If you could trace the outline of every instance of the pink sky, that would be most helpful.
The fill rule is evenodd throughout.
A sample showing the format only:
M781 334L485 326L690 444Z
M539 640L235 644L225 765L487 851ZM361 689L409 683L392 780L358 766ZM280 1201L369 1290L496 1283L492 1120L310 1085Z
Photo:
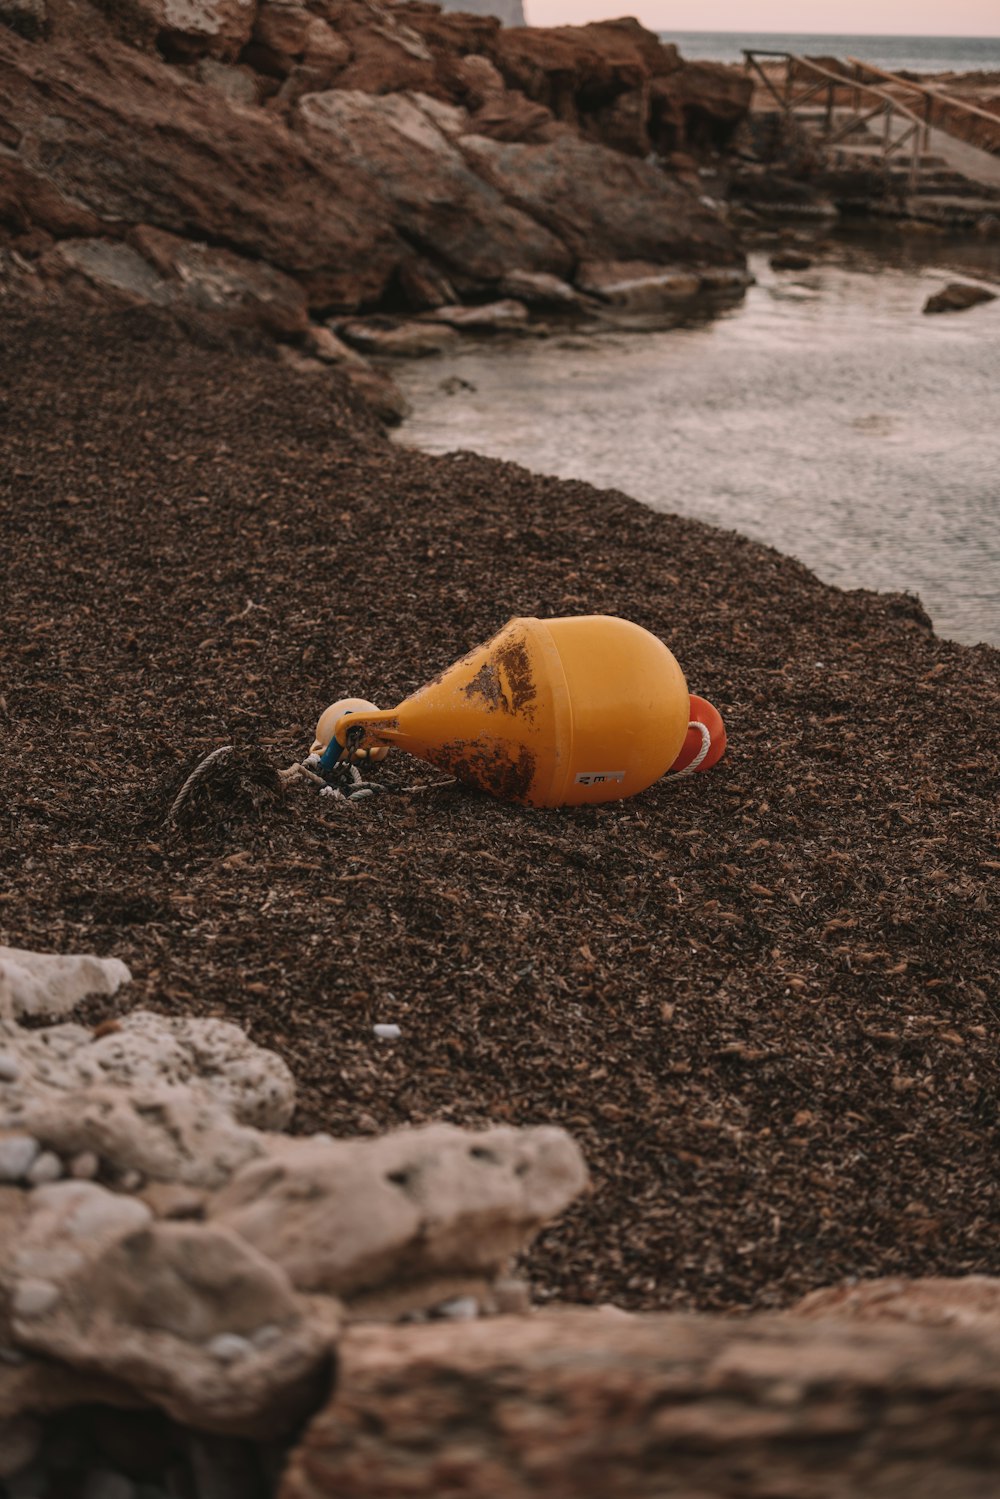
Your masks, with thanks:
M972 36L1000 36L1000 0L893 0L777 0L621 0L616 5L615 0L524 0L528 23L541 26L579 23L631 14L653 30L762 32L767 31L831 33Z

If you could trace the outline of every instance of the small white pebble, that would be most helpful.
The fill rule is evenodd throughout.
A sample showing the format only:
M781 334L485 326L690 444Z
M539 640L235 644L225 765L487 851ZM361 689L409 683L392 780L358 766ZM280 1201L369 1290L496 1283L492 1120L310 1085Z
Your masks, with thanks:
M0 1054L0 1082L16 1082L20 1075L20 1063L17 1057L10 1053L4 1052Z
M255 1349L264 1350L273 1346L282 1340L282 1330L276 1324L266 1324L255 1330L251 1340Z
M16 1284L11 1297L11 1308L15 1317L30 1319L43 1316L58 1302L60 1294L58 1287L49 1281L38 1279L25 1279Z
M254 1346L248 1338L232 1333L221 1333L210 1340L207 1345L207 1351L221 1363L228 1364L235 1362L251 1354Z
M475 1297L465 1296L451 1299L438 1305L434 1310L436 1316L453 1320L469 1320L477 1318L479 1314L479 1303Z
M59 1180L63 1175L63 1164L58 1155L50 1151L43 1151L35 1160L27 1173L26 1179L34 1186L42 1186Z
M140 1172L130 1168L124 1172L119 1179L118 1185L123 1192L133 1193L139 1191L144 1184L144 1178Z
M400 1038L402 1033L399 1025L388 1023L378 1023L373 1026L373 1033L381 1039L392 1040Z
M72 1177L78 1180L92 1180L98 1175L100 1168L100 1160L96 1153L87 1151L77 1155L70 1161L69 1172Z
M36 1139L31 1136L22 1134L13 1134L0 1139L0 1182L10 1183L17 1182L23 1179L40 1153L40 1147Z

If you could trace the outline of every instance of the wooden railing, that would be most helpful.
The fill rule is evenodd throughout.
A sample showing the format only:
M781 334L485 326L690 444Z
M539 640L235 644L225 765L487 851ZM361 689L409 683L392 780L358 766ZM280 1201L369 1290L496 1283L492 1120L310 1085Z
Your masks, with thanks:
M857 77L872 77L890 85L895 93L913 95L915 111L922 113L929 126L940 129L960 140L995 155L1000 155L1000 116L952 95L943 88L900 76L854 58L846 60Z
M825 146L831 147L845 140L861 126L869 127L880 116L883 122L882 130L872 149L886 166L904 147L909 146L909 185L912 190L919 176L922 153L927 147L930 126L929 120L898 99L879 83L865 83L856 71L836 71L810 59L786 52L763 49L744 49L745 66L767 89L784 115L790 117L805 104L821 99L826 106L820 137ZM765 71L760 59L783 62L783 75L776 80Z

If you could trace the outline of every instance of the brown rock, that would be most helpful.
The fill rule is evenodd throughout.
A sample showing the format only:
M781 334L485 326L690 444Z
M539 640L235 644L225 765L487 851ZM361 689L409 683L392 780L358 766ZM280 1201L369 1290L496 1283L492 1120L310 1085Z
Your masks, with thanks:
M528 97L546 105L557 117L575 125L620 95L645 86L650 79L671 73L679 64L675 47L661 45L657 37L633 20L594 23L583 27L530 28L500 32L493 47L495 60L509 86L521 89Z
M252 0L118 0L99 0L100 4L117 24L125 38L140 45L155 45L174 61L186 61L207 55L229 62L234 61L249 40L253 26L255 5Z
M468 128L469 133L503 141L520 141L537 142L550 138L554 128L554 117L548 109L529 100L516 89L488 95L471 117Z
M736 261L739 253L719 219L651 166L574 136L570 120L625 150L645 152L647 83L676 69L677 57L634 23L578 28L512 44L490 18L443 14L414 3L376 12L358 0L317 0L311 8L262 0L259 9L231 0L150 0L126 12L115 3L114 28L150 51L128 47L84 0L51 0L59 11L51 40L39 45L3 32L0 79L9 125L0 162L0 216L20 234L51 235L64 243L43 258L44 274L110 295L263 326L281 338L303 332L303 303L287 277L301 286L310 309L325 315L391 300L417 310L491 293L509 271L569 277L579 256L613 259ZM249 25L256 27L243 55L269 76L227 67ZM156 231L189 242L169 253L152 245ZM174 60L194 63L192 69L167 65L153 44ZM251 103L255 93L272 95L262 110Z
M508 202L504 188L478 171L479 158L470 159L454 140L464 121L463 114L424 95L391 94L384 97L339 88L334 91L305 97L300 106L303 133L309 144L352 162L368 183L370 200L390 221L394 221L451 275L467 283L494 283L511 267L565 274L571 259L562 241L522 208Z
M423 358L440 354L457 342L457 334L449 328L376 316L366 319L350 320L337 324L337 332L349 345L367 354L401 358Z
M370 367L360 367L349 365L342 368L351 388L362 404L370 410L378 420L387 427L398 426L410 413L411 407L400 389L388 374Z
M259 82L252 68L221 63L210 57L199 59L196 68L196 75L202 83L216 91L231 104L253 106L259 102L260 96Z
M487 99L504 92L505 86L504 79L493 63L485 56L472 54L461 58L455 64L451 75L461 95L461 100L471 112L481 107Z
M812 266L813 262L811 257L800 252L792 250L784 250L774 254L770 258L771 268L778 271L785 270L795 271L808 269Z
M582 290L610 305L634 312L654 312L663 307L671 307L696 297L702 288L702 278L698 273L681 266L666 268L645 262L588 262L582 262L577 274L577 282Z
M222 243L243 257L262 260L296 278L321 305L347 307L378 299L400 261L410 253L394 231L386 204L356 164L327 137L313 145L265 111L233 110L227 101L164 64L99 33L97 17L87 8L95 35L57 37L42 50L16 38L0 43L0 84L22 135L16 153L0 157L0 210L7 216L63 236L147 225L205 242Z
M541 145L511 144L464 136L465 153L494 186L523 212L547 227L580 259L648 261L657 264L697 261L725 263L743 260L731 232L718 217L651 164L621 155L567 133Z
M549 275L510 271L503 279L500 288L504 295L514 298L530 306L568 310L578 310L582 308L583 302L578 292L566 282Z
M1000 1343L993 1337L920 1328L802 1325L779 1319L733 1320L656 1315L622 1319L576 1310L532 1317L476 1323L350 1330L341 1343L341 1377L337 1395L310 1427L286 1471L280 1499L441 1499L694 1499L858 1499L941 1499L987 1499L1000 1458Z
M984 287L965 283L951 283L940 292L928 298L923 308L924 314L936 314L966 310L974 306L997 299L997 294Z
M805 1318L841 1317L867 1321L888 1320L924 1325L1000 1330L1000 1278L971 1275L957 1278L931 1277L910 1280L890 1278L859 1282L855 1284L821 1289L806 1296L792 1310L792 1315Z
M321 87L345 67L353 55L349 42L330 27L324 20L300 5L276 3L272 0L264 0L258 9L247 57L258 70L280 77L286 77L297 64L303 64L316 75L316 87Z
M747 115L753 91L752 81L741 70L709 62L685 62L682 66L653 80L650 87L650 130L657 149L664 154L680 149L721 149L729 143L737 126Z
M292 337L304 332L308 323L305 294L297 282L264 262L252 260L226 249L195 243L143 224L130 233L130 244L167 279L170 305L186 305L194 309L220 314L235 326L260 327L277 338Z
M518 300L508 298L501 301L475 306L443 306L436 309L431 315L434 321L443 323L461 331L480 332L495 332L523 326L528 320L527 308Z
M0 25L7 27L29 40L36 40L44 36L47 28L48 14L45 0L0 0Z

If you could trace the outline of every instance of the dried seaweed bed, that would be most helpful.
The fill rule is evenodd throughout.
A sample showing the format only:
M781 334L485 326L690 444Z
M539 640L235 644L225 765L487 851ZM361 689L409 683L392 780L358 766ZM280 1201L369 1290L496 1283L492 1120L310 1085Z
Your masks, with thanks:
M357 1134L424 1119L562 1122L579 1138L593 1170L594 1192L541 1237L528 1262L539 1296L661 1307L775 1306L844 1275L998 1271L998 652L936 640L915 600L829 590L793 561L731 535L646 511L628 499L468 455L436 460L391 448L336 384L297 375L251 349L190 340L158 315L21 313L7 304L2 341L4 604L0 906L3 940L46 949L96 949L126 958L137 977L126 1003L233 1017L286 1056L301 1083L299 1127ZM725 710L733 748L717 771L606 809L538 814L454 790L338 808L301 786L276 803L260 778L206 803L204 826L186 836L161 826L172 795L198 757L232 737L285 765L307 747L318 710L347 690L390 705L512 615L594 611L627 615L672 642L693 684ZM402 1041L376 1042L373 1022L397 1021ZM414 763L397 759L390 783L422 778Z

